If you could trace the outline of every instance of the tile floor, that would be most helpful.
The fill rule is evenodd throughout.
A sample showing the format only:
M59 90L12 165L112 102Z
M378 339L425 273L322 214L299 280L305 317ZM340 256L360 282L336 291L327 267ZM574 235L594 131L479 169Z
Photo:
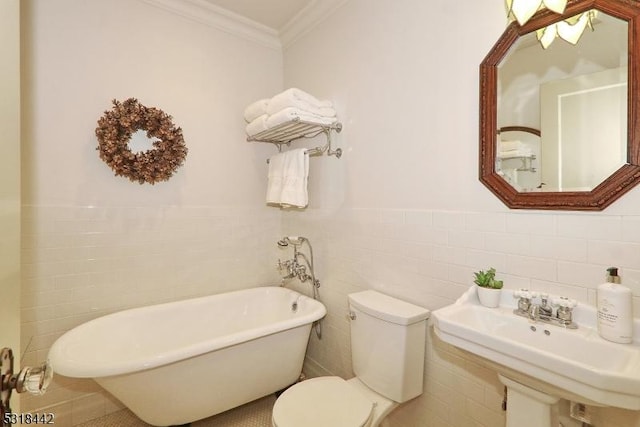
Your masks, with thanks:
M190 427L272 427L271 421L272 409L275 400L275 395L271 395L209 418L192 423ZM122 410L101 418L97 419L81 424L75 427L148 427L149 425L139 419L128 410Z

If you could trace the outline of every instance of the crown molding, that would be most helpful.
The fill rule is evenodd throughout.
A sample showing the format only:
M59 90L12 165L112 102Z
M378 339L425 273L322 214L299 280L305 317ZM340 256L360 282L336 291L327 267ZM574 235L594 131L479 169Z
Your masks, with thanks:
M202 0L140 0L148 4L168 11L192 20L259 44L277 50L282 50L282 44L278 36L278 32L266 26L260 24L254 21Z
M350 0L314 0L282 27L279 33L281 43L284 48L289 47L301 37L310 31L316 26L322 22L331 15L344 4Z

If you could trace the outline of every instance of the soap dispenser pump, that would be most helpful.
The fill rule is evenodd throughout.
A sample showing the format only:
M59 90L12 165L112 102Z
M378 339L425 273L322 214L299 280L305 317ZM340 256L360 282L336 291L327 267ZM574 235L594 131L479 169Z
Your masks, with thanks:
M597 290L597 317L598 331L601 337L610 341L620 343L631 343L633 336L633 319L632 296L631 290L620 284L621 280L616 267L610 267L607 271L607 281L599 286Z

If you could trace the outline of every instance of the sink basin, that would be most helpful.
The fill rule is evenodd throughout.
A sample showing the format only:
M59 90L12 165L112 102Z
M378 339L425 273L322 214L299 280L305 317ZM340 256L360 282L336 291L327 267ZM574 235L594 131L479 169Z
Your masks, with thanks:
M487 308L480 305L474 285L453 304L432 312L435 332L443 341L482 357L501 374L550 395L589 404L640 410L640 322L636 319L634 326L634 341L630 344L619 344L603 340L597 333L595 307L580 303L574 310L574 322L578 324L578 329L566 329L560 326L546 324L518 316L513 313L517 301L510 290L503 289L500 306L496 308Z

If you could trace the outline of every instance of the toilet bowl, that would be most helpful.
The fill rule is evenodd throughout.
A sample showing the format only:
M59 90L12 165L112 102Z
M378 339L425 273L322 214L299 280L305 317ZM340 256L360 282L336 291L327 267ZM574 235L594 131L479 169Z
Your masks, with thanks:
M426 321L430 311L374 291L365 291L349 295L352 362L355 377L348 380L335 376L328 376L309 379L296 384L281 394L274 405L272 421L273 427L377 427L386 416L400 404L421 394L423 389L424 351L426 336Z

